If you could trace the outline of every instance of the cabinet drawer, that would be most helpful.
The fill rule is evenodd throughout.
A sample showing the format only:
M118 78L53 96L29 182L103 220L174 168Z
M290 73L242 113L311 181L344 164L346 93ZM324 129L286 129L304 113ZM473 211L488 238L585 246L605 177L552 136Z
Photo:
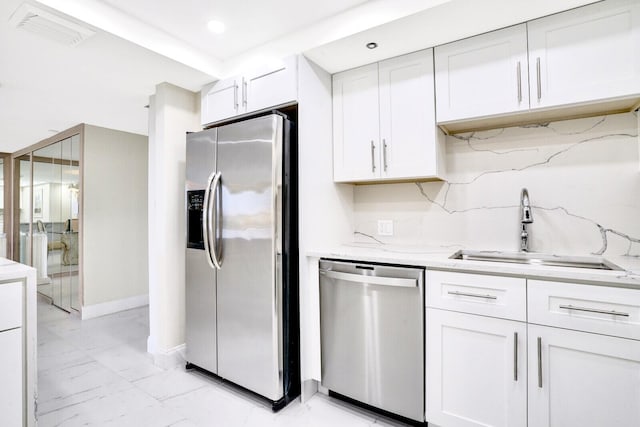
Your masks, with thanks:
M427 271L426 306L431 307L501 318L524 321L526 320L526 280L522 278L506 277L437 271Z
M565 328L640 340L640 290L602 286L547 281L529 280L528 285L529 292L528 299L529 323Z
M5 330L23 326L22 325L23 311L23 301L22 297L23 289L23 284L20 282L15 282L13 283L0 283L0 332Z

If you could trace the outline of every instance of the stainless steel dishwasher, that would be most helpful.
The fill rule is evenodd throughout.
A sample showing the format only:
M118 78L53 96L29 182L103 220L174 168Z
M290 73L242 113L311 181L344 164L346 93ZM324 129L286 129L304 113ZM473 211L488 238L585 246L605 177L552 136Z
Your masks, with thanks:
M355 262L320 260L320 304L322 385L335 393L389 412L417 421L424 421L424 268L402 267Z

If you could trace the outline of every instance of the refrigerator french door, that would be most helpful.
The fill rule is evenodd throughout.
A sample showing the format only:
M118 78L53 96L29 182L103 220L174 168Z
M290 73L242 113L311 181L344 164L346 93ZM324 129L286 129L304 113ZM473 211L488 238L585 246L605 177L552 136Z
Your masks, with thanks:
M186 282L186 338L188 366L201 368L270 400L275 411L299 395L299 331L298 320L296 158L292 122L277 113L187 135L186 193L187 219Z

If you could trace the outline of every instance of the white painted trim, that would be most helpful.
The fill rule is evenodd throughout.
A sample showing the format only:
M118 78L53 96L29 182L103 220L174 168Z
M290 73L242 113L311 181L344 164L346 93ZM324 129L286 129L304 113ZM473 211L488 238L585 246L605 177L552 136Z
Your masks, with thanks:
M83 306L81 312L81 319L84 320L98 317L134 308L145 306L149 304L149 295L147 294L131 297L87 306Z
M318 392L319 382L315 380L311 379L312 380L306 380L302 381L301 386L301 403L305 403L313 397Z
M179 366L184 365L186 361L186 344L182 344L165 351L159 351L152 354L154 360L154 364L158 367L165 370L172 369Z

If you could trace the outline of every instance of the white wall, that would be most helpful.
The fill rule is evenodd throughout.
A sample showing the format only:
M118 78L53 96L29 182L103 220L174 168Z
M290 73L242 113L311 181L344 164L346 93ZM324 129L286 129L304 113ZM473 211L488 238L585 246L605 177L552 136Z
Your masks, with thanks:
M447 137L446 156L448 177L446 182L415 183L355 186L355 242L443 246L451 249L464 248L484 250L519 250L519 201L521 188L528 188L533 208L534 223L529 226L530 247L532 251L571 254L640 255L640 191L638 122L637 112L470 133ZM391 219L394 223L394 237L377 236L377 219Z
M149 124L149 179L148 183L149 205L148 218L149 240L149 261L148 266L149 280L150 332L148 343L148 351L154 355L155 364L166 367L179 362L178 353L184 345L185 309L185 261L186 233L184 208L186 139L185 135L187 131L200 131L199 95L167 83L156 85L156 93L150 99Z
M134 299L138 296L140 301L145 301L148 290L147 259L147 137L140 135L93 126L85 125L85 135L83 164L84 172L82 184L83 210L82 219L83 252L82 257L83 285L83 318L97 305L110 304L117 309L117 301ZM124 305L121 309L132 308Z

